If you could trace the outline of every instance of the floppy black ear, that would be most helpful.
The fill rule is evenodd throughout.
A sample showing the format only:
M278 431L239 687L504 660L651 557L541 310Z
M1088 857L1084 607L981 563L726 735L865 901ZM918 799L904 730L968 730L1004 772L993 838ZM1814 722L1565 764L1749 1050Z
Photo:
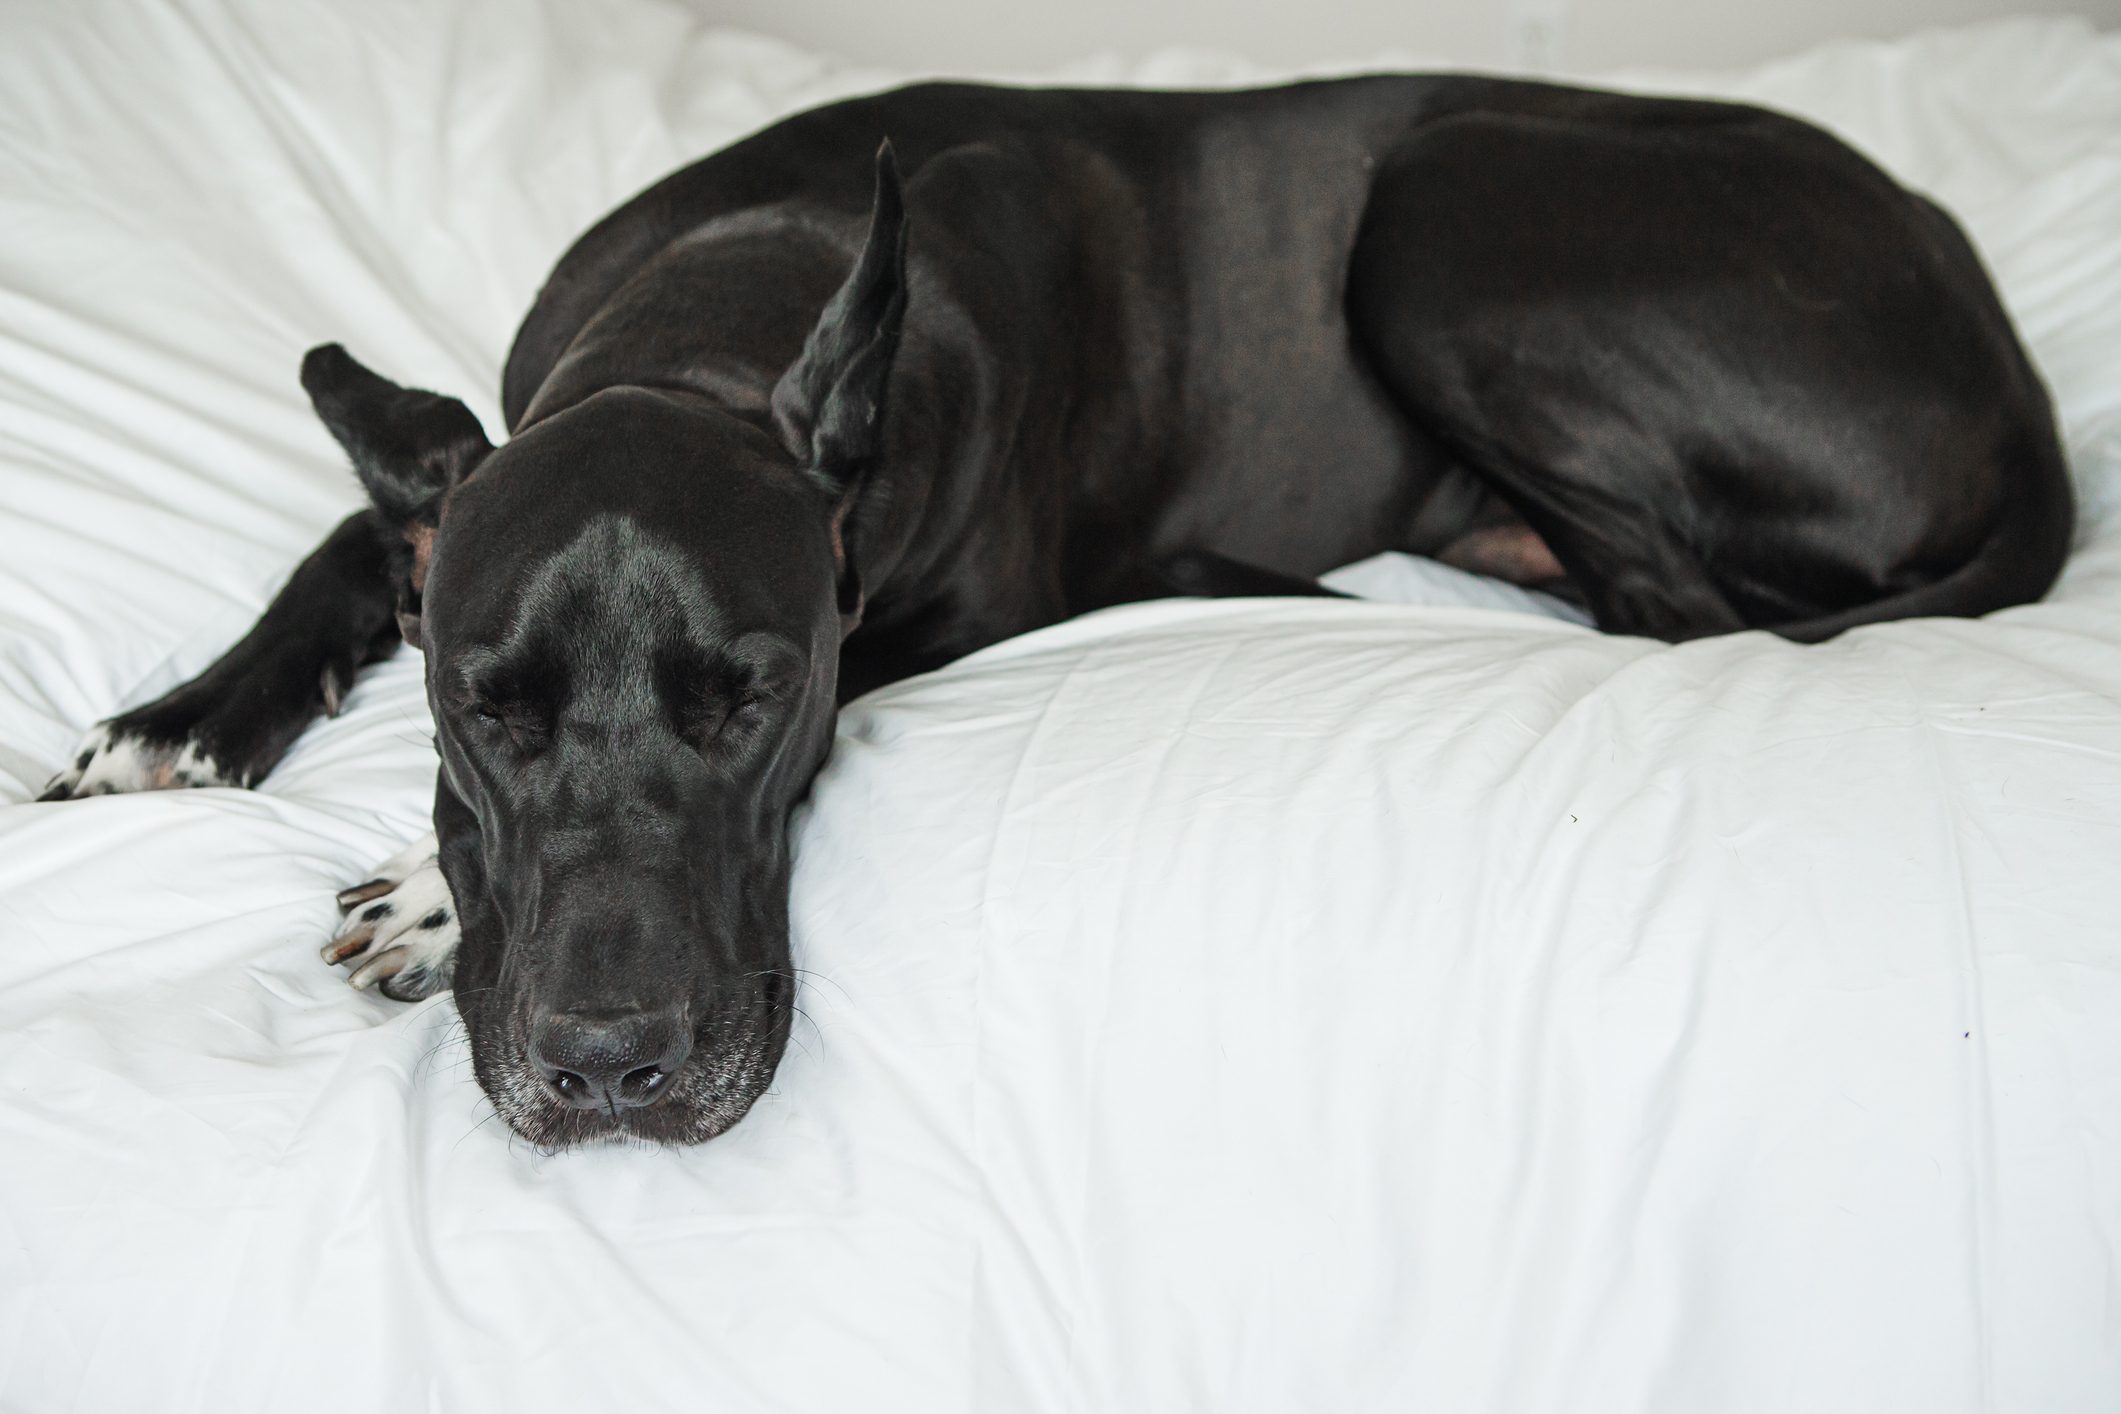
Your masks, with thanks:
M420 646L421 599L444 496L493 450L477 418L461 401L422 390L401 387L365 368L336 343L313 348L302 361L301 380L319 417L348 455L386 531L400 633L409 645Z
M875 191L869 232L854 269L826 306L798 358L778 382L772 397L773 415L782 438L806 469L830 489L846 492L876 451L887 379L899 338L905 304L905 216L900 179L892 146L887 139L877 152Z
M386 524L403 531L436 524L442 497L493 449L475 415L459 400L389 382L355 360L337 343L312 348L302 362L301 380L320 419L350 457L356 473Z

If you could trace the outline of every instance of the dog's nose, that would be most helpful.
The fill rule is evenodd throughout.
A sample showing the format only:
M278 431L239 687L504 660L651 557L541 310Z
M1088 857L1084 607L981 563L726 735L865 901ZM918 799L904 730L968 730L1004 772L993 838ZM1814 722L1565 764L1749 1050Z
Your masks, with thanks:
M529 1057L551 1092L573 1107L614 1111L653 1105L665 1092L691 1049L691 1035L680 1008L654 1012L635 1010L610 1014L573 1011L542 1011L533 1018L529 1038Z

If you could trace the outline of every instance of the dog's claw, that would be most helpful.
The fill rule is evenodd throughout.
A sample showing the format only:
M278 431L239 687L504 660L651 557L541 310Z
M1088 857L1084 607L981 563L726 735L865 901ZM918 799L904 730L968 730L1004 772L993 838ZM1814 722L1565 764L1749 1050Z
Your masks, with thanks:
M370 959L352 973L348 980L356 990L365 990L377 983L395 975L413 961L411 950L405 947L393 947Z
M421 1000L448 988L454 957L445 957L438 967L426 950L417 945L402 945L385 950L362 965L349 978L350 985L359 990L375 989L393 1000L409 1002Z
M359 905L389 893L396 887L398 881L386 878L376 878L341 891L336 896L336 903L342 913L348 912Z
M346 697L350 694L354 681L354 671L349 668L342 668L334 664L327 664L320 672L319 686L325 717L335 719L341 714Z
M336 936L322 949L321 956L326 963L337 964L365 949L373 939L375 931L373 925Z

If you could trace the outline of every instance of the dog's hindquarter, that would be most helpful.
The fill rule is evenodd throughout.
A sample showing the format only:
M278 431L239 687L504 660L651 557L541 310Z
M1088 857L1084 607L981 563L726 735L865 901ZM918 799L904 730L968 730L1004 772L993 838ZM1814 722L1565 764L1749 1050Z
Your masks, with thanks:
M1393 388L1547 537L1607 628L1679 638L1749 626L1788 628L1918 612L1980 613L2042 593L2067 552L2068 491L2048 403L1979 263L1950 219L1818 128L1762 111L1612 98L1604 110L1559 121L1539 106L1471 109L1416 134L1381 178L1355 257L1351 301L1364 338ZM2028 518L2059 532L2016 536L2010 574L1966 576L1959 571L1989 550L1997 525ZM1961 592L1904 597L1935 582ZM1447 189L1461 204L1439 208L1433 194Z

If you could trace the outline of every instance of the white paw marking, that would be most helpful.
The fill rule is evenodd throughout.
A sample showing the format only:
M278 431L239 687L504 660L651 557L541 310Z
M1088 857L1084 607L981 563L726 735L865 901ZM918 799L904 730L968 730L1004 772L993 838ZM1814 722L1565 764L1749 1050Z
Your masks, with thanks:
M341 893L340 902L350 908L337 933L321 952L326 962L354 964L348 981L359 990L378 985L384 994L398 1000L418 1000L444 990L450 984L460 929L451 891L438 865L436 838L430 833L380 866L371 880Z
M49 782L44 799L77 799L92 795L245 784L230 777L192 741L175 744L151 744L132 734L115 734L107 721L92 728L76 747L69 765Z

